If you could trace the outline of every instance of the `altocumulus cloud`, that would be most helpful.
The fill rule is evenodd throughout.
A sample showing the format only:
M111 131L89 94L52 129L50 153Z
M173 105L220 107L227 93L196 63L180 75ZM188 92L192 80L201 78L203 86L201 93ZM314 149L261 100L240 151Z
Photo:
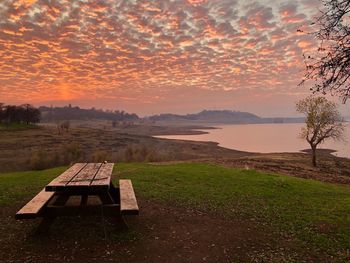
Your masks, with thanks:
M69 100L91 98L98 100L119 99L135 103L155 103L166 98L176 90L231 92L243 92L248 89L263 92L274 90L281 94L291 94L302 74L302 54L315 44L307 35L298 33L297 29L309 24L316 6L316 1L268 1L200 0L127 0L123 1L81 0L2 0L0 4L0 97L11 101L30 100L34 101Z

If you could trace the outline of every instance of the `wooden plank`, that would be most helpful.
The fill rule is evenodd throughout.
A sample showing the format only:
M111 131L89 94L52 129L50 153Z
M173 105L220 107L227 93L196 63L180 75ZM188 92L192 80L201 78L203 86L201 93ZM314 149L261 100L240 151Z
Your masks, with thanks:
M127 180L123 179L125 180L119 180L120 200L120 211L122 215L134 215L138 214L139 210L135 194L132 185L131 180Z
M100 169L92 180L90 185L94 186L101 185L105 185L109 186L110 184L111 176L113 171L114 163L107 163L102 165Z
M77 186L88 186L92 183L91 182L100 169L102 164L100 163L88 163L73 179L66 184L66 187Z
M55 191L63 189L67 183L75 177L87 164L85 163L76 163L59 176L57 177L46 186L45 189L47 191Z
M48 192L44 189L40 192L30 201L21 209L17 212L15 218L17 219L21 219L34 218L38 216L40 211L42 210L44 206L48 203L53 196L54 196L55 192Z

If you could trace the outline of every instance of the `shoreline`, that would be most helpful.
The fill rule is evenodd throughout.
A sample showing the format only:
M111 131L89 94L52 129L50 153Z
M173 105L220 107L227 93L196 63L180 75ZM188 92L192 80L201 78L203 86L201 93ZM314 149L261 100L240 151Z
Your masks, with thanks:
M236 147L231 147L223 145L221 141L215 140L207 140L207 138L195 140L193 140L197 138L168 138L175 136L191 136L209 134L211 130L220 129L224 129L221 127L216 127L201 127L200 128L196 127L195 128L189 127L185 127L189 130L183 130L185 131L169 134L170 133L162 134L156 134L151 136L154 138L172 140L178 141L189 142L200 142L215 143L219 147L231 150L245 152L255 154L262 154L285 153L299 153L310 154L312 149L306 148L301 148L300 150L284 151L255 151L240 149ZM339 150L331 148L317 148L317 154L322 155L327 155L336 157L341 158L345 158L350 160L350 156L344 155L340 156L336 154L339 153ZM231 126L231 123L226 125ZM209 131L202 131L204 130L209 130ZM287 124L292 124L290 123L284 123Z
M182 134L160 135L155 135L151 137L153 138L167 140L182 142L189 142L193 143L198 142L215 144L218 147L230 150L247 153L250 154L257 154L261 155L268 154L304 154L308 155L311 154L311 149L305 149L297 151L291 151L269 152L247 151L235 148L232 148L221 146L219 142L213 141L200 141L183 139L167 138L162 137L165 136L192 135L196 135L209 134L206 132L202 133ZM339 151L332 149L324 148L320 148L316 150L316 151L318 155L322 155L334 157L338 158L342 158L350 160L350 157L338 156L334 154L338 152Z

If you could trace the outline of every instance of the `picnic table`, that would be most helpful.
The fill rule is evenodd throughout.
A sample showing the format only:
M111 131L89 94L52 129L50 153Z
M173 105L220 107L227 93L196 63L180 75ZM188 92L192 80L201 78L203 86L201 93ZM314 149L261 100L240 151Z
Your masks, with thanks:
M119 217L126 215L137 215L139 210L132 184L130 180L119 180L119 186L115 187L111 180L111 176L114 165L113 163L76 163L67 170L52 181L40 192L21 209L17 212L15 217L18 219L27 219L39 217L49 218L53 218L57 216L86 215L105 215ZM75 202L70 202L70 199L75 199ZM81 199L77 203L77 197Z

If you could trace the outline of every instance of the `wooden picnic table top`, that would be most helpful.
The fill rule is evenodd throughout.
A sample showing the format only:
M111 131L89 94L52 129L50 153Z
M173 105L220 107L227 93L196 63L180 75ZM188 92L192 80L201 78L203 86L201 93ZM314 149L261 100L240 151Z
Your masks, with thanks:
M114 165L113 163L76 163L71 167L59 176L52 181L45 187L45 191L57 191L72 190L76 189L85 190L89 191L99 189L109 189L110 185L111 177Z

